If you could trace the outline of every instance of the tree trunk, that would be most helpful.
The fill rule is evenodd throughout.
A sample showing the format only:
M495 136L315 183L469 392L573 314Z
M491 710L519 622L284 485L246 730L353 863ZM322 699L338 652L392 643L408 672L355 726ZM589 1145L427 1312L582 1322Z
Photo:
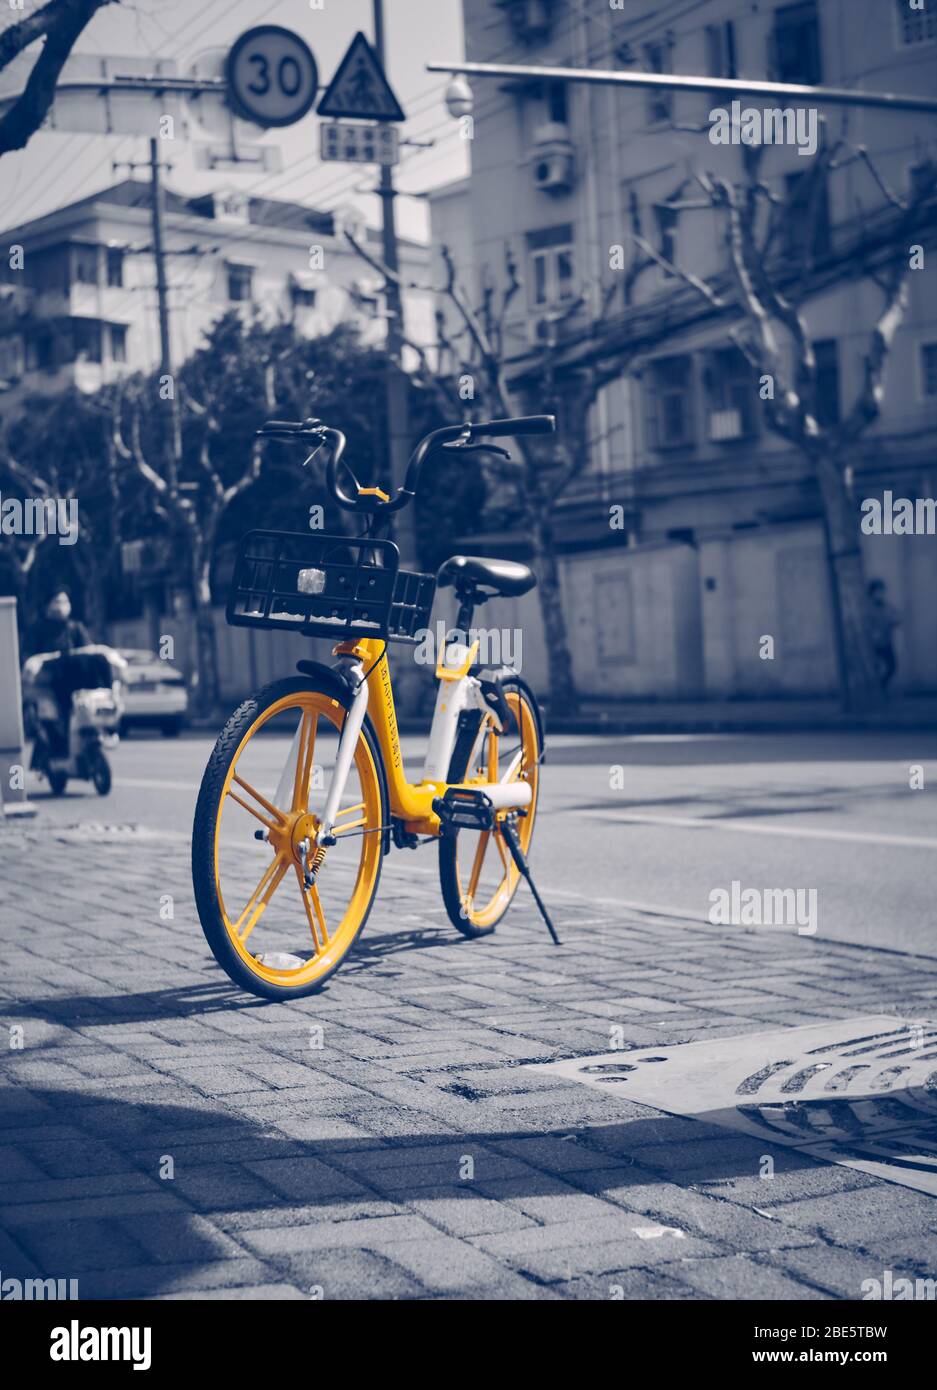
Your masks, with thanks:
M859 523L856 509L846 487L843 467L835 456L825 455L814 459L826 519L835 620L838 638L841 697L845 709L854 712L873 710L883 704L884 694L868 629L868 602L866 581L859 539Z
M552 711L570 712L576 709L577 701L565 619L562 606L560 575L556 557L552 523L549 516L539 515L534 519L533 534L538 591L550 672L550 706Z
M219 688L215 628L213 620L209 574L210 557L203 555L203 546L194 543L191 576L191 597L195 630L195 667L194 690L196 712L202 716L208 716L213 712L219 702Z
M94 552L95 540L86 538L75 549L75 567L79 575L82 587L84 621L95 642L104 642L106 629L106 609L101 569Z

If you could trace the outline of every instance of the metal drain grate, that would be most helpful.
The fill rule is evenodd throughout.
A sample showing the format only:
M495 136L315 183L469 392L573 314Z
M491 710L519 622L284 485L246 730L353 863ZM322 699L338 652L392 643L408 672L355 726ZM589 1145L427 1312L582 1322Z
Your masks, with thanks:
M532 1070L552 1073L672 1114L695 1118L764 1139L937 1196L937 1022L868 1015L855 1019L665 1047L634 1049L531 1066Z

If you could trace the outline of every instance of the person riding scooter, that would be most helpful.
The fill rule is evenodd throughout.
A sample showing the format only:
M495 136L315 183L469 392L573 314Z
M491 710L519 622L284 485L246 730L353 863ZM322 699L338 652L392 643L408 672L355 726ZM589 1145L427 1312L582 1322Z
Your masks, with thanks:
M62 795L70 777L92 780L99 794L106 795L111 785L111 770L103 749L115 746L121 712L116 667L123 664L117 653L106 647L93 645L83 624L72 619L68 591L59 588L48 603L44 619L36 627L27 645L32 654L24 665L24 687L30 691L31 723L35 736L31 766L48 780L54 795Z
M84 624L73 618L70 593L66 587L60 585L52 593L45 607L44 614L28 633L26 644L27 658L40 654L50 657L68 655L77 648L85 648L92 645L92 640ZM42 683L51 689L56 701L60 717L58 728L49 731L54 751L60 754L67 746L67 732L73 691L77 688L73 683L77 673L68 662L49 659L43 666Z

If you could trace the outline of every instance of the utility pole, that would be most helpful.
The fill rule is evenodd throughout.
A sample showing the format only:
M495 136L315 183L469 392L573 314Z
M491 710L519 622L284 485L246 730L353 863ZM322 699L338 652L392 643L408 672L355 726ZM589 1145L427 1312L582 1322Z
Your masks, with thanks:
M387 380L387 404L392 484L395 489L403 484L411 447L409 421L409 386L402 368L404 326L402 296L396 278L399 264L395 217L395 192L392 167L381 164L379 192L382 203L382 241L383 261L391 275L385 278L385 300L388 312L386 345L389 357ZM415 568L417 563L415 515L412 506L397 513L395 520L395 539L400 548L402 567ZM385 42L383 0L373 0L375 48L381 67L385 67Z
M150 143L151 210L160 339L160 378L169 380L169 419L164 430L164 451L167 473L167 484L175 491L180 442L178 412L172 368L168 291L165 263L164 228L164 197L160 174L159 148L157 139L151 138Z

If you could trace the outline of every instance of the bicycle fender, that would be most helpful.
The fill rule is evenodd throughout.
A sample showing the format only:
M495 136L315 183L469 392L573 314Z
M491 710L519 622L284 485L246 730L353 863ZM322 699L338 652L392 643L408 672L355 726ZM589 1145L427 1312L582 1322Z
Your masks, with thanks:
M505 665L497 668L485 669L485 680L499 686L505 681L509 680L522 688L528 699L536 720L538 740L542 755L545 755L545 732L541 705L528 683L522 679L512 667Z
M317 683L321 683L321 688L345 706L354 693L354 688L340 668L331 667L319 662L305 659L298 662L296 668L302 675L312 677Z

